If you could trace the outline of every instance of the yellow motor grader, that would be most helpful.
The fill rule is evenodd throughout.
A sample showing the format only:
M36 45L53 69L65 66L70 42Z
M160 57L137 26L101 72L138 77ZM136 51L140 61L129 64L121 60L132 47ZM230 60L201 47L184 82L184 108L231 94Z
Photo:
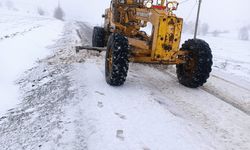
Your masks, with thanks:
M94 27L92 41L93 47L105 47L106 51L105 70L105 74L107 83L113 86L120 86L125 82L129 66L129 62L157 64L176 65L177 75L179 82L187 87L196 88L203 85L207 80L211 71L212 63L212 55L210 47L205 41L198 39L189 39L179 49L183 24L183 19L176 16L174 13L178 6L178 1L154 0L111 0L110 8L106 9L103 17L105 20L104 27ZM150 33L144 32L147 26L151 27Z

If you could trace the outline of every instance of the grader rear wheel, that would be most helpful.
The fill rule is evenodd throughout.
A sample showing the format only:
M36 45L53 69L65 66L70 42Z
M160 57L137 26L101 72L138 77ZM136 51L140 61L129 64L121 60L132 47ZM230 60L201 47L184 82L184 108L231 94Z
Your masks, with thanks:
M179 82L185 86L192 88L196 88L203 85L207 80L209 77L209 75L212 70L212 63L213 65L212 58L212 54L211 50L209 46L205 41L198 39L190 39L183 44L181 50L190 52L187 57L186 55L187 61L187 63L177 65L177 75Z
M95 47L104 47L105 45L105 32L104 28L100 27L94 27L93 31L92 40L92 46Z
M119 86L123 84L126 80L129 65L128 54L128 40L122 35L118 33L114 33L110 35L107 45L107 49L105 63L105 72L106 82L111 85L114 86Z

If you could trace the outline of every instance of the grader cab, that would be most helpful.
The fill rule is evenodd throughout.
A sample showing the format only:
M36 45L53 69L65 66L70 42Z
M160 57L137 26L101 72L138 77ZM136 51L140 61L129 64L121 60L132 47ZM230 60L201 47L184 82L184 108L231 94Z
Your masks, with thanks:
M205 41L198 39L193 39L187 40L180 48L180 43L183 24L183 19L176 16L174 12L178 7L178 1L154 0L111 0L110 8L106 9L103 17L105 21L104 27L94 27L92 42L93 47L105 47L106 51L105 68L105 74L107 83L113 86L120 86L125 82L129 66L129 62L157 64L176 65L177 76L180 83L188 87L195 88L203 85L209 77L211 71L212 61L212 55L210 47ZM148 26L152 28L148 33L144 31Z

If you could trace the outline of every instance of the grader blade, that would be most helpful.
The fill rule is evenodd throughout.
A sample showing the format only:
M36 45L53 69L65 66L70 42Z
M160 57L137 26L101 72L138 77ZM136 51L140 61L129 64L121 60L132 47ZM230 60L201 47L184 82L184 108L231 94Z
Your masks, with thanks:
M88 50L102 52L102 51L106 51L106 48L104 47L98 47L84 46L76 46L75 49L76 49L76 53L78 53L82 50Z

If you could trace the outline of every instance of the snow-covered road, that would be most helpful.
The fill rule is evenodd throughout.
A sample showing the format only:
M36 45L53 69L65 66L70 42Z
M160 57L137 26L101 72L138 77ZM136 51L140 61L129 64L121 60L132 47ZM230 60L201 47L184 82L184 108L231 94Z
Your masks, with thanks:
M220 68L215 69L207 84L203 88L190 89L178 84L173 68L159 65L131 64L127 80L124 86L118 87L112 87L106 84L104 76L104 53L89 52L85 51L75 54L73 47L82 43L86 44L90 41L91 29L86 23L78 22L65 23L64 31L59 39L50 47L55 53L49 57L40 61L39 65L28 70L18 81L22 93L21 97L22 102L16 107L8 111L6 115L0 116L0 149L7 150L28 149L37 149L86 150L185 150L246 150L250 149L250 88L249 80L244 81Z

